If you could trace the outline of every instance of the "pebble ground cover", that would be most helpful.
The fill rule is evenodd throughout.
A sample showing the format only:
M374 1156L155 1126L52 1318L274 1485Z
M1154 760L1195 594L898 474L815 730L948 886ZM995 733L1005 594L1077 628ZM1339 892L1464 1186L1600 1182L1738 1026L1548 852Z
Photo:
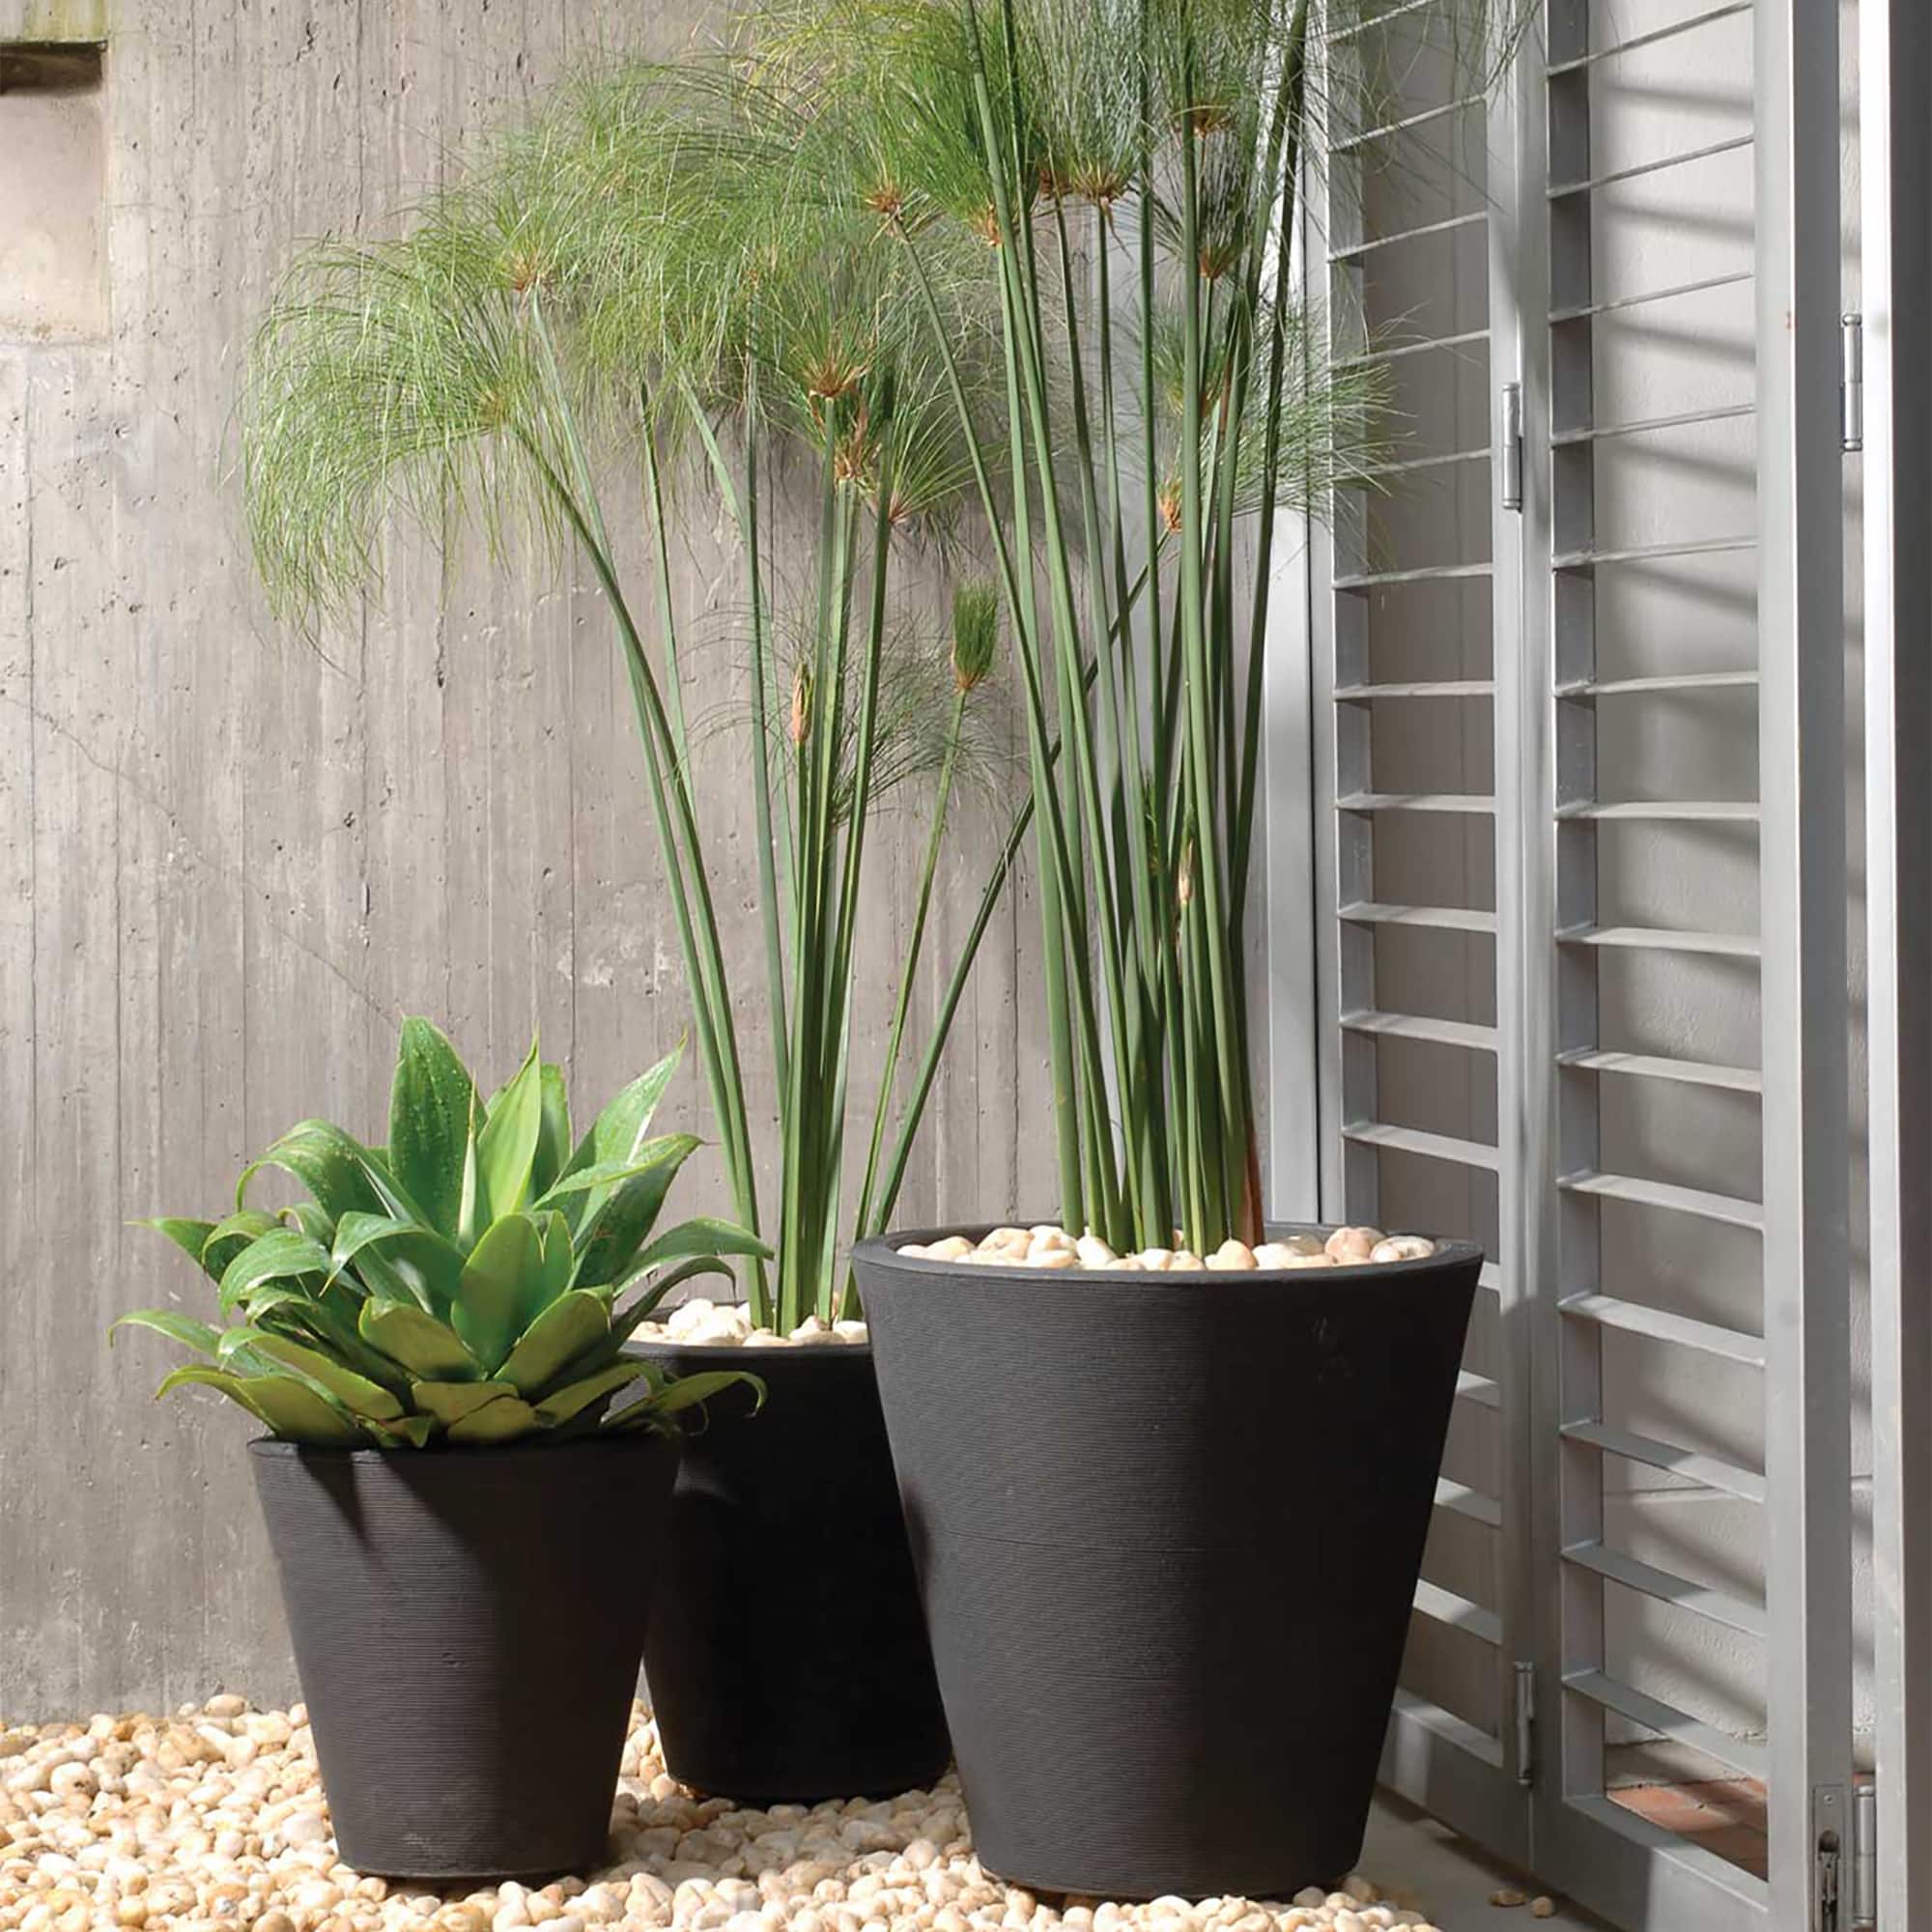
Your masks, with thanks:
M166 1717L103 1715L76 1723L0 1725L0 1932L92 1932L92 1928L173 1928L190 1932L511 1932L535 1924L565 1932L602 1925L680 1932L1317 1932L1435 1931L1416 1900L1355 1874L1331 1892L1311 1887L1289 1901L1160 1899L1142 1905L1038 1894L1002 1883L979 1865L956 1779L888 1801L750 1809L691 1794L666 1774L649 1711L634 1708L605 1866L536 1888L506 1884L440 1890L358 1874L338 1862L304 1709L258 1710L227 1692Z

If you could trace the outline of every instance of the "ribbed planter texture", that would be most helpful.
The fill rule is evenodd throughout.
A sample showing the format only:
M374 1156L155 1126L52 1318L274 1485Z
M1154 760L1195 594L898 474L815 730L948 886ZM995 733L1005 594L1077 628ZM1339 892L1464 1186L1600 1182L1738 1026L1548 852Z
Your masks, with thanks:
M687 1437L665 1547L667 1577L646 1641L646 1678L668 1771L696 1790L747 1803L816 1803L832 1797L879 1797L931 1784L949 1764L950 1748L896 1491L869 1346L753 1349L649 1343L641 1350L680 1375L720 1367L751 1370L767 1383L767 1402L755 1415L749 1390L731 1388L707 1402L705 1424Z
M944 1699L980 1859L990 1872L1036 1889L1114 1897L1284 1896L1347 1873L1359 1855L1420 1563L1482 1253L1447 1242L1429 1260L1349 1268L1164 1275L995 1267L898 1257L895 1246L987 1231L946 1229L860 1242L854 1255Z
M520 1877L587 1869L602 1861L679 1452L671 1438L640 1435L607 1441L403 1451L313 1449L264 1438L249 1445L341 1859L361 1872L427 1880Z

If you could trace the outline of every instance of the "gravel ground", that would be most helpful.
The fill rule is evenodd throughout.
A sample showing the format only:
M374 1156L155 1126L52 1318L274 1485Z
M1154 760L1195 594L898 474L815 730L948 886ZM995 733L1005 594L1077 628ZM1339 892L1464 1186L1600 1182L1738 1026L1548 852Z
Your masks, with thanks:
M253 1932L508 1932L531 1924L567 1932L604 1925L696 1932L1364 1932L1400 1925L1434 1932L1413 1899L1355 1876L1328 1895L1310 1889L1286 1902L1160 1899L1145 1906L1041 1897L991 1878L977 1863L956 1780L894 1800L748 1810L693 1796L665 1774L649 1711L635 1708L606 1868L531 1890L514 1884L441 1893L359 1875L337 1861L303 1708L258 1712L227 1693L169 1718L99 1716L87 1723L0 1726L0 1932L87 1932L97 1927L253 1928Z

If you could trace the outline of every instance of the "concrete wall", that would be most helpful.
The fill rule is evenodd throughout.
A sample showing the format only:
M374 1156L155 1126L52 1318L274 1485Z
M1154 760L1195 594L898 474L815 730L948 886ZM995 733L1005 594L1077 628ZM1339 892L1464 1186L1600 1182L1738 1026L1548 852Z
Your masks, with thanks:
M156 1337L104 1335L126 1308L204 1295L190 1267L130 1216L217 1209L242 1161L296 1119L317 1112L378 1131L399 1016L434 1014L482 1067L512 1067L537 1026L588 1105L670 1045L686 1026L685 995L606 611L583 581L397 550L386 602L317 652L273 628L251 583L229 471L239 348L277 271L304 237L381 228L468 136L602 46L668 50L693 31L699 10L592 0L336 0L302 6L0 1L0 38L107 39L103 92L52 104L0 93L0 250L24 250L30 225L73 232L61 199L99 206L101 277L54 278L44 307L0 320L0 1711L20 1718L174 1702L226 1685L268 1699L293 1690L285 1638L242 1451L245 1421L212 1395L149 1403L169 1350ZM1024 896L997 918L964 1006L902 1210L915 1220L1045 1198L1044 1030L1028 992L1035 923ZM856 1031L862 1052L880 1041L924 827L912 800L880 836ZM719 613L737 600L726 553L700 513L678 555L676 598L701 651L692 713L716 710L736 682ZM698 773L731 957L757 960L749 798L730 759ZM947 962L1011 798L966 802L972 836L950 867L927 959ZM759 980L740 983L744 1057L760 1109L773 1100ZM721 1206L715 1164L692 1168L686 1207ZM695 1065L666 1112L683 1124L702 1115Z

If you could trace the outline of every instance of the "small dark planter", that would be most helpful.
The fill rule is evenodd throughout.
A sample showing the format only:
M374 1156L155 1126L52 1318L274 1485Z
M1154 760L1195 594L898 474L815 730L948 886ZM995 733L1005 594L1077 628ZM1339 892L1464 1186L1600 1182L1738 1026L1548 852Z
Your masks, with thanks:
M951 1754L895 1486L869 1347L746 1350L650 1343L643 1350L681 1374L720 1367L751 1369L767 1382L767 1403L754 1417L749 1391L731 1388L706 1404L706 1425L688 1435L670 1515L666 1581L647 1634L646 1676L668 1771L695 1789L747 1803L815 1803L832 1797L879 1797L928 1785L944 1772Z
M1155 1275L993 1268L898 1257L896 1244L938 1240L949 1229L861 1242L854 1251L942 1689L980 1858L992 1872L1037 1889L1116 1897L1284 1896L1345 1873L1358 1857L1400 1662L1481 1254L1453 1242L1427 1261L1349 1269Z
M339 1850L345 1862L364 1872L418 1879L482 1879L586 1870L602 1860L679 1450L672 1439L642 1435L618 1440L401 1452L314 1449L264 1438L249 1445Z

